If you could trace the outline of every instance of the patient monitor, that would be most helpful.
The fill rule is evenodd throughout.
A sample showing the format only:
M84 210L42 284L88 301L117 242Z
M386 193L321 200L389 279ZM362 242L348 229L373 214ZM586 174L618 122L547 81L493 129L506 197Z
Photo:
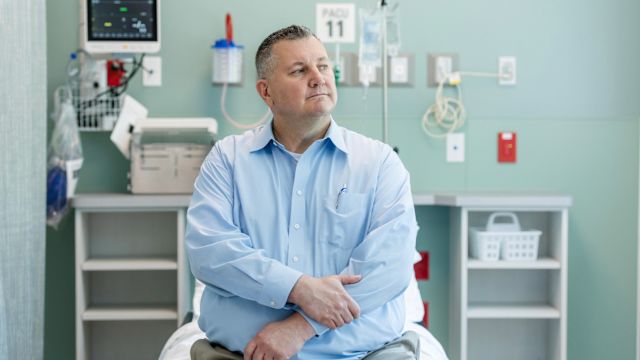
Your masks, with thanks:
M80 0L80 36L81 42L80 47L91 53L152 53L160 51L160 0Z

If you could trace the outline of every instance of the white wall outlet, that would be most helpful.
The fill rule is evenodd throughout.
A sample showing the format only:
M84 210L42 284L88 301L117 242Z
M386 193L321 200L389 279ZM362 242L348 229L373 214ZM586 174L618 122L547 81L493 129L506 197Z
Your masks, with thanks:
M377 84L378 82L377 72L377 68L368 68L359 67L358 70L358 74L359 84L363 84L365 81L365 79L368 79L369 85Z
M516 85L516 56L500 56L499 59L499 66L498 70L499 76L499 85Z
M465 162L465 137L464 133L451 133L447 135L447 145L446 143L447 151L447 162Z
M444 56L438 56L436 59L435 79L437 83L441 82L446 81L452 72L452 58L449 56L442 55Z
M389 79L391 83L399 83L401 84L409 82L409 59L406 57L391 57L390 60L390 79Z
M161 86L162 82L162 64L161 57L157 56L146 56L143 60L143 86Z
M389 57L389 64L388 81L391 86L413 86L414 70L414 58L413 54L401 53L397 55Z

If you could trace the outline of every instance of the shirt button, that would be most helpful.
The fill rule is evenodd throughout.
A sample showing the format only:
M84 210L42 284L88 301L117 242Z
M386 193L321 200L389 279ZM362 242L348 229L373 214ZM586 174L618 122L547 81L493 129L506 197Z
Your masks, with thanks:
M294 227L297 231L300 227L300 225L299 224L295 224Z
M275 307L276 304L275 301L272 300L270 303L271 306L274 307Z
M296 256L293 257L293 262L298 262L299 258Z
M303 195L302 194L302 191L301 190L297 190L296 194L299 196Z

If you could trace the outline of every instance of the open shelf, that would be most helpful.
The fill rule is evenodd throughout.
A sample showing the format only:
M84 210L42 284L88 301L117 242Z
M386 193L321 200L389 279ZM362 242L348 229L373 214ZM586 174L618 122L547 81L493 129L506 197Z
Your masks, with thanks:
M177 313L175 305L172 306L160 307L149 308L151 307L121 307L113 306L91 307L84 311L82 317L84 321L92 321L135 320L177 320Z
M83 214L84 230L88 238L87 247L87 259L119 258L126 259L146 258L152 257L177 259L176 237L178 232L175 212L167 211L145 212L100 212Z
M176 272L171 270L163 271L132 271L90 271L83 274L84 287L87 291L86 303L88 308L106 306L139 306L144 305L151 308L162 305L176 303L177 283Z
M86 337L86 359L96 360L129 359L158 359L163 345L175 329L175 320L146 321L142 320L132 320L128 321L98 321L84 322L81 327Z
M82 265L82 271L125 271L129 270L133 271L140 270L177 270L177 262L175 259L167 258L157 258L119 259L93 259L85 261Z
M74 201L75 210L76 292L76 360L129 359L157 359L164 343L180 324L188 310L189 302L189 276L184 247L185 219L189 196L164 196L160 195L144 196L121 194L80 194Z
M501 320L471 319L469 323L468 331L469 331L468 360L515 360L559 360L563 359L562 341L560 334L560 319L509 319Z
M468 304L504 304L508 306L538 304L551 304L559 306L558 298L561 291L559 279L560 271L551 269L542 270L522 269L484 269L480 271L469 271L468 278Z
M566 360L566 347L567 315L566 311L568 240L568 208L571 204L571 198L566 196L550 196L491 194L463 194L444 197L436 195L436 204L454 206L451 210L451 249L450 274L452 282L450 298L452 305L450 309L451 332L449 354L452 360L541 360ZM495 212L513 212L517 217L522 231L541 231L535 260L505 261L506 260L482 261L471 257L470 250L472 228L486 229L488 219Z
M559 310L550 305L542 304L469 304L467 315L469 319L559 319L561 314Z
M548 257L540 258L534 261L505 261L501 260L495 261L484 261L473 259L468 259L468 268L471 269L520 269L524 270L529 269L533 270L540 269L560 269L561 265L560 261Z

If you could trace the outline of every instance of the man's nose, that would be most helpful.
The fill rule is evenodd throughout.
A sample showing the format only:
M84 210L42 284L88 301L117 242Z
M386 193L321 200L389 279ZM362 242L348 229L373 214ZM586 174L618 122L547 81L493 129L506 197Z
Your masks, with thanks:
M323 75L318 68L313 68L310 72L310 78L309 83L310 87L315 87L323 85L325 85L326 81Z

